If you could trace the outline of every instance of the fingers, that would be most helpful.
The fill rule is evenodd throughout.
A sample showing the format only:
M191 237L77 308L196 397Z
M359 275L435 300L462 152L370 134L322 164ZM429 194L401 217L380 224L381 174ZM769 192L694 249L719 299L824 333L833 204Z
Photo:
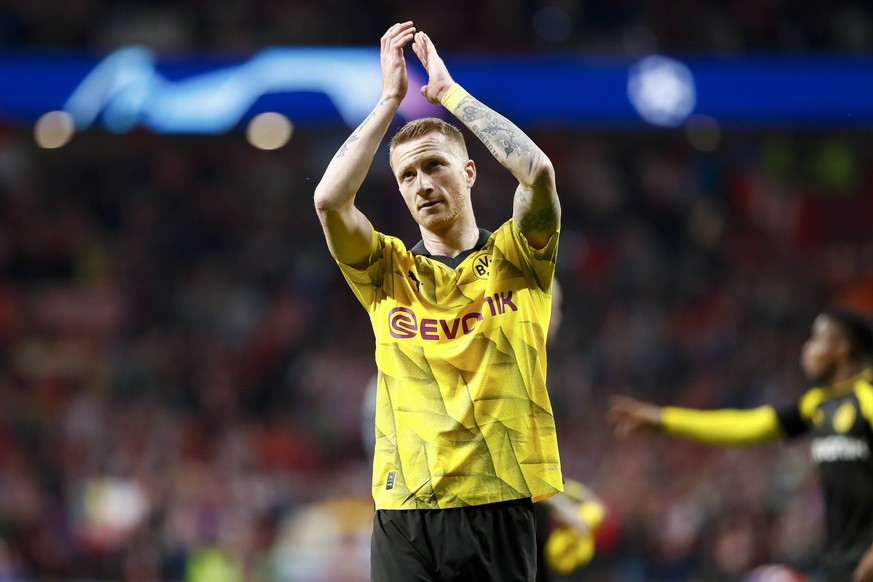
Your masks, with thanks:
M414 36L414 41L412 45L412 49L415 54L419 59L424 67L427 68L427 52L421 39L424 33L419 31Z
M662 428L662 408L654 404L623 396L614 396L609 399L609 406L605 415L607 423L611 425L615 434L620 437L630 436L635 434L660 432Z
M408 21L393 24L381 38L381 44L380 57L382 73L382 98L396 98L401 100L406 96L408 81L408 76L404 54L404 47L411 42L416 31L412 21Z
M637 409L638 405L637 401L627 397L617 396L613 396L608 399L609 406L606 414L607 420L613 423L617 423L622 419L633 414L633 412Z
M640 401L631 397L619 395L614 395L609 397L608 401L610 406L618 408L626 408L635 405L641 404Z
M414 40L413 49L417 52L415 53L425 57L428 50L433 49L433 44L426 33L419 31L414 35Z
M626 396L613 396L608 399L609 407L609 411L616 415L637 417L638 416L645 416L647 412L654 408L651 404Z
M416 30L412 21L405 21L407 22L397 23L391 26L386 32L381 39L381 44L383 48L401 48L407 45L415 36Z
M408 21L400 23L396 23L389 28L383 36L382 39L387 39L397 35L398 34L404 34L411 30L414 35L415 30L414 25L412 21Z
M424 67L429 70L429 64L435 64L440 58L434 44L428 35L422 31L418 31L415 35L412 47L414 52L418 57Z
M641 410L642 406L641 402L632 398L624 396L613 396L609 398L609 407L605 415L607 423L612 426L614 432L618 437L623 438L629 437L642 429L645 424L645 420Z
M420 89L421 94L432 104L440 104L440 98L454 82L442 59L438 53L435 46L428 35L422 31L415 32L412 48L428 75L428 83Z
M418 58L425 70L429 70L430 57L433 49L433 45L426 33L419 31L414 36L414 41L412 45L413 51Z

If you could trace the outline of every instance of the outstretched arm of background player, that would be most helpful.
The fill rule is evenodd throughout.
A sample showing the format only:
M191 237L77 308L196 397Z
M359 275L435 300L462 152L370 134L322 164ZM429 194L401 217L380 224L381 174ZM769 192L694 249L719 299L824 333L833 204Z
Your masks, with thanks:
M513 217L532 246L536 248L543 248L557 229L560 221L560 206L557 194L554 170L552 163L542 150L522 131L514 124L456 86L445 65L428 36L421 31L415 34L413 49L427 72L429 81L420 91L431 103L444 105L481 140L498 161L512 173L519 183L513 201Z
M314 203L331 253L338 262L360 267L366 266L372 239L372 228L369 221L354 204L355 196L364 180L382 140L407 91L408 77L403 49L413 38L415 30L412 22L396 23L388 29L381 39L382 92L378 103L373 110L344 143L332 159L314 193Z
M759 443L774 440L784 436L776 411L770 406L763 406L753 409L744 410L732 409L702 410L674 407L661 407L624 396L616 396L611 398L606 418L618 436L623 437L645 432L660 432L673 436L704 443L718 445L735 445Z
M595 535L605 516L605 506L591 490L577 481L568 478L565 482L565 491L540 502L546 504L550 508L549 515L555 524L545 543L544 552L548 564L558 572L567 575L592 559L595 549Z
M565 491L541 501L547 505L552 510L551 515L558 523L570 526L581 534L588 534L599 527L605 512L604 504L596 494L586 486L579 482L571 479L565 479ZM587 505L585 512L581 509Z

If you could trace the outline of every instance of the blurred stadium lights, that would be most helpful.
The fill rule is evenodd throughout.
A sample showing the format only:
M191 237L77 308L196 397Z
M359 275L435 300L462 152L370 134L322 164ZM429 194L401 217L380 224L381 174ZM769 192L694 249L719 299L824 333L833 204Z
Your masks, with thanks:
M75 131L74 122L71 116L66 111L50 111L41 116L37 121L34 128L34 140L41 147L47 149L53 149L61 147L70 141Z
M695 116L704 116L722 128L788 125L795 127L869 126L873 121L873 59L835 56L735 57L690 56L682 58L651 55L639 59L573 54L516 56L443 54L453 74L473 94L523 125L573 129L638 129L648 127L679 127ZM159 133L218 133L245 128L259 113L272 112L288 118L297 127L342 123L354 128L368 113L380 95L381 79L378 50L367 48L269 48L246 58L203 54L160 56L145 47L133 46L120 49L101 60L89 54L62 52L0 53L0 109L0 119L7 123L32 124L48 112L63 111L70 115L78 132L98 124L118 133L140 126ZM426 79L414 59L410 59L410 90L399 112L403 118L445 114L441 108L430 105L417 91Z
M127 47L114 52L96 66L68 98L63 109L73 117L78 130L88 127L100 117L110 131L124 132L139 124L161 133L220 133L230 130L240 123L258 100L265 95L294 92L317 92L326 95L346 124L357 125L371 110L381 92L381 73L378 55L369 50L347 49L305 49L275 48L265 50L238 65L215 67L172 82L158 71L155 54L143 47ZM401 111L407 118L415 114L415 105L410 102Z
M246 129L247 139L252 146L263 150L273 150L283 147L290 139L293 132L293 125L288 118L279 113L271 112L265 112L257 115L250 121Z
M696 102L696 93L694 76L686 66L675 60L656 55L646 57L631 67L628 76L628 95L631 102L644 120L655 125L671 127L680 126L694 110Z

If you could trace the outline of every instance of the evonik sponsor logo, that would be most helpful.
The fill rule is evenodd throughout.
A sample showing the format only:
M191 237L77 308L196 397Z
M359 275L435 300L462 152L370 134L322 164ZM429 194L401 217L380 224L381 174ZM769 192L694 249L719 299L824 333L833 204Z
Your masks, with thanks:
M518 307L512 301L512 291L496 293L484 298L482 311L472 312L450 320L429 318L419 319L417 315L412 309L405 307L394 307L388 314L388 320L391 336L397 339L411 339L419 336L425 340L453 339L461 335L467 335L473 332L478 322L483 320L486 315L493 317L502 315L510 311L517 311Z

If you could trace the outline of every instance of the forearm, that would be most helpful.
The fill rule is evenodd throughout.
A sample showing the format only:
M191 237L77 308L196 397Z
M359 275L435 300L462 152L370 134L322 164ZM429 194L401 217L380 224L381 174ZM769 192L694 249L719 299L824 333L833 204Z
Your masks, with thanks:
M320 214L339 211L353 205L355 196L366 176L381 143L399 106L400 99L382 98L370 114L354 131L342 145L332 159L315 191L315 205Z
M499 162L510 171L520 184L530 187L534 187L544 174L553 172L551 162L541 149L523 131L510 121L461 89L463 93L459 102L452 108L453 103L443 102L457 118L477 136Z
M777 439L783 435L775 410L769 406L763 406L758 408L747 410L726 409L714 410L698 410L674 407L666 407L662 409L661 420L661 430L669 435L705 443L719 445L735 445L759 443Z
M519 182L513 201L513 215L523 232L538 246L544 245L557 228L560 221L560 206L557 194L553 165L544 152L516 125L455 85L443 97L442 102L457 118L477 136L493 155Z
M355 196L367 174L377 150L397 109L398 99L383 99L344 143L329 164L322 179L314 192L315 205L332 257L343 263L356 266L365 266L369 251L372 234L372 228L368 220L354 205Z

